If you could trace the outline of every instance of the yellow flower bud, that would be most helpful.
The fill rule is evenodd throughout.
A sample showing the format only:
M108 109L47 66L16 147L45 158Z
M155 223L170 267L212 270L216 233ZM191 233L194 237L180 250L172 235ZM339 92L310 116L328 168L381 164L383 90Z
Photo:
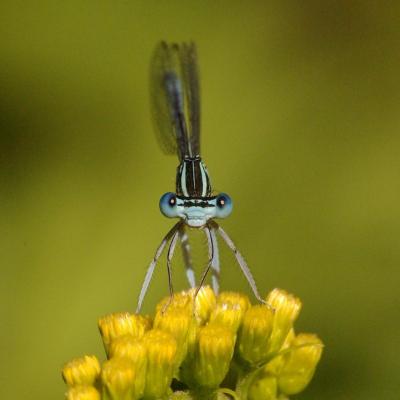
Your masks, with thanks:
M211 313L209 321L210 324L216 325L227 328L231 329L234 334L238 329L243 317L243 313L241 309L236 308L230 304L217 304L215 309Z
M69 388L66 394L66 400L100 400L100 393L92 386L75 386Z
M192 297L189 292L185 291L181 291L183 292L176 293L171 297L169 296L164 298L157 304L156 309L156 314L166 312L170 308L176 309L179 308L187 308L193 311L193 304Z
M244 311L246 311L251 305L251 303L247 295L241 293L228 291L224 291L226 292L221 292L217 298L217 303L224 304L230 304L234 305Z
M315 334L304 334L306 333L297 335L292 341L289 352L283 356L284 362L279 374L278 381L279 390L288 395L296 394L302 391L308 385L312 378L322 353L323 345L320 339Z
M137 388L137 393L143 393L146 378L147 358L146 348L144 344L142 339L137 339L130 335L126 335L115 339L111 342L110 349L110 358L125 358L131 360L135 368L136 374L136 382L141 382L141 386Z
M301 308L301 303L300 299L280 289L274 289L267 297L267 303L273 307L274 311L273 326L269 342L269 355L272 355L278 352L282 347L286 338L293 326L294 322L298 316Z
M125 312L123 313L114 313L103 317L99 319L98 324L103 340L103 341L107 354L109 353L109 347L112 340L125 335L130 335L136 338L141 338L147 330L149 330L151 326L151 322L150 318Z
M140 398L143 394L144 385L145 383L143 379L138 379L137 369L135 367L132 361L126 358L118 357L106 361L103 365L101 377L103 385L103 395L106 400L135 400Z
M212 389L217 388L227 374L233 354L235 343L235 336L231 329L212 324L199 328L198 339L196 345L195 358L185 367L190 370L186 373L190 375L194 385Z
M294 329L292 328L289 332L285 339L285 340L281 348L281 350L283 350L290 347L292 342L296 336L295 333Z
M277 400L277 378L271 375L266 375L258 379L256 379L250 387L248 393L248 400Z
M199 325L205 324L209 317L212 309L216 306L216 297L213 291L210 286L202 286L198 292L195 299L195 315ZM190 295L193 297L197 289L194 288L190 290Z
M267 357L269 346L269 338L272 330L274 314L271 309L263 305L256 305L249 308L245 313L241 327L239 331L238 342L238 350L241 357L245 360L252 364L258 363Z
M93 385L96 380L99 376L100 372L100 366L99 362L95 356L87 356L79 358L74 359L65 365L62 371L62 375L65 381L69 386L82 385Z
M145 397L154 398L159 398L165 395L169 387L172 380L174 370L176 366L177 345L175 339L168 333L158 329L154 329L147 332L144 337L144 341L147 353L147 369L146 374Z
M154 321L154 328L167 332L176 340L177 348L176 361L177 367L181 363L186 356L188 349L188 345L193 344L195 338L196 326L196 322L193 315L192 307L176 307L173 303L164 312L160 311L156 314Z
M109 350L109 354L110 358L117 357L124 357L129 359L136 364L136 362L146 359L146 349L143 343L142 339L138 339L130 335L125 335L115 339L111 342Z
M165 298L157 306L153 321L150 317L126 313L116 313L100 318L99 325L108 358L101 369L96 357L86 356L72 361L63 367L63 377L68 385L67 400L189 400L197 399L222 400L245 398L249 400L288 400L288 397L303 390L311 380L322 351L322 343L314 334L295 334L293 325L301 309L301 303L298 298L280 289L273 290L267 297L268 306L260 304L252 306L246 295L232 292L223 292L217 298L210 287L204 285L194 297L197 289L190 289Z
M235 334L238 329L242 321L245 312L250 306L250 302L247 296L239 293L231 292L222 292L217 299L217 303L215 307L211 312L209 320L209 323L230 328Z
M268 374L276 376L279 375L280 372L284 363L284 358L283 354L281 354L284 350L289 348L291 343L295 336L294 329L291 329L288 334L281 348L279 353L273 357L272 358L264 367L264 371Z

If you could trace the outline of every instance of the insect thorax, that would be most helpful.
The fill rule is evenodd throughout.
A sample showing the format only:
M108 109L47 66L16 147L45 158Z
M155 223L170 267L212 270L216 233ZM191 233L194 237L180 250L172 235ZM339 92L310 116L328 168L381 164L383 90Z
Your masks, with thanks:
M196 156L197 157L185 157L177 168L176 187L176 195L181 196L195 198L207 197L211 196L211 185L207 169L200 157Z

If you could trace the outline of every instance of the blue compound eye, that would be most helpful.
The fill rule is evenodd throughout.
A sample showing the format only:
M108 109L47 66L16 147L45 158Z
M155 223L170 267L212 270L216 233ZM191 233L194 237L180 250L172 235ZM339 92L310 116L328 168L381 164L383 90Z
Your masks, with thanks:
M233 204L231 199L229 195L223 193L219 195L218 195L216 199L216 217L219 218L226 218L232 212Z
M177 201L175 193L170 192L166 192L161 198L159 204L160 209L163 215L167 216L165 217L172 218L177 217Z

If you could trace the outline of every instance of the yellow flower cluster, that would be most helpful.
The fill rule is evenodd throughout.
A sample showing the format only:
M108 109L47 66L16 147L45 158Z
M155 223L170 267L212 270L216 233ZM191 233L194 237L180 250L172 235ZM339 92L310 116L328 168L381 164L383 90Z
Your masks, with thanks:
M160 302L153 318L127 313L115 313L99 319L99 326L108 359L101 365L95 356L86 356L73 360L63 367L63 377L68 386L67 400L118 400L163 399L188 400L204 399L269 400L286 399L291 395L301 392L310 382L322 353L323 343L313 334L295 334L293 325L301 309L300 299L280 289L274 289L266 298L267 305L252 305L245 294L224 291L217 297L209 286L204 286L194 299L194 290L179 293Z

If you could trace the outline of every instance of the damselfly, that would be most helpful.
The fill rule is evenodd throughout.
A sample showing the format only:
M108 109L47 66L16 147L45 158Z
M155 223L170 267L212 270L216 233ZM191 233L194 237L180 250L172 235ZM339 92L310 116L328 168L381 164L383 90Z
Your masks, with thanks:
M194 43L170 44L162 42L155 49L151 65L151 98L153 115L160 144L166 154L178 154L179 164L177 168L175 193L169 192L163 195L160 200L160 210L167 217L180 219L166 235L159 246L148 268L138 301L137 312L139 312L158 260L168 243L167 268L170 294L173 295L171 263L177 243L180 240L188 280L191 287L197 287L192 264L187 232L187 228L197 228L203 230L207 238L209 260L198 284L196 294L203 284L207 274L211 268L213 289L218 294L220 268L217 235L218 233L232 251L256 298L264 303L258 292L254 279L244 259L230 238L213 219L226 217L232 212L232 200L226 193L213 194L208 171L200 155L200 100L196 48Z

